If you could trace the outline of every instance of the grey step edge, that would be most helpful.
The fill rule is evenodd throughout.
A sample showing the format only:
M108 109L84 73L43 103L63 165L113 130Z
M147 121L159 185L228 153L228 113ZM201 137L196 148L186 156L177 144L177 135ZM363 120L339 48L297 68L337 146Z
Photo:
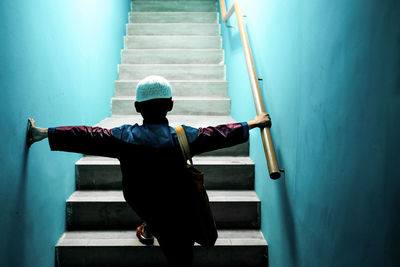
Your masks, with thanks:
M216 23L128 23L126 29L127 35L149 35L153 36L168 35L188 35L211 36L215 36L220 35L220 25Z
M170 80L169 82L172 88L173 96L207 96L228 97L227 91L228 87L228 82L223 80L208 80L210 81L202 80ZM116 80L115 83L115 96L135 96L136 92L136 87L139 81L140 80Z
M67 221L67 227L70 230L87 229L130 229L134 228L140 224L141 220L128 205L123 198L122 191L94 191L75 191L67 201L67 207L66 211ZM259 229L260 225L260 201L257 195L254 191L230 191L208 190L210 202L210 206L213 211L218 228L235 229Z
M132 11L137 11L164 12L215 12L217 9L216 1L179 1L157 0L152 1L132 1Z
M129 12L129 22L132 23L218 23L218 19L219 13L215 12Z
M224 53L222 49L125 49L121 51L121 58L122 64L220 64L220 65L224 63Z
M140 243L136 237L134 231L66 231L59 240L56 246L56 265L60 267L103 266L167 266L165 258L160 249L156 239L155 244L150 246L145 246ZM219 237L214 247L210 249L206 249L196 244L194 248L194 261L193 266L213 266L218 267L227 266L238 267L247 266L256 267L267 266L267 256L268 245L262 234L259 230L219 230Z
M124 39L125 44L125 48L130 49L154 49L171 48L176 49L180 48L197 49L222 49L222 41L221 36L181 36L177 35L165 36L154 36L138 35L136 36L125 36Z
M205 185L206 189L213 190L250 190L254 189L254 164L249 157L194 157L193 161L196 168L204 172ZM96 157L88 156L82 158L76 162L76 185L78 190L122 190L122 178L119 161L115 159L103 157Z
M185 115L230 115L230 98L212 97L173 97L174 104L174 108L168 114ZM112 115L129 115L138 114L135 109L134 105L135 97L113 97L112 100Z
M164 77L168 80L225 80L225 65L217 64L120 64L118 67L118 79L127 80L143 79L145 77L151 75L159 75Z

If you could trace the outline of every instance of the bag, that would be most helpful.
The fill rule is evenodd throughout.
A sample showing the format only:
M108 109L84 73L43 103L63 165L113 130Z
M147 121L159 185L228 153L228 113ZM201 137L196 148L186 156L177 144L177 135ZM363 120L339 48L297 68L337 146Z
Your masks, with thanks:
M189 146L185 132L182 126L180 126L175 128L182 153L185 160L185 175L189 178L193 197L194 199L194 209L195 225L193 233L194 235L194 241L205 247L213 247L218 237L218 235L214 217L210 208L208 195L204 187L204 173L193 167L193 164ZM186 163L189 159L190 164Z

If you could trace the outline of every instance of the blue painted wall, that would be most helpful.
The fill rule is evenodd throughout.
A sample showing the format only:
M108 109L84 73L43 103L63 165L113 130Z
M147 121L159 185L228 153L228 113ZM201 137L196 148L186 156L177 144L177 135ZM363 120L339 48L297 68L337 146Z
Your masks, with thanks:
M119 1L109 0L73 0L65 1L43 0L28 1L2 0L0 4L0 130L0 165L0 266L34 266L42 267L54 265L54 247L65 228L65 201L75 189L74 163L80 156L76 154L50 152L47 141L35 144L28 151L25 147L25 137L28 116L35 118L39 126L45 127L61 125L82 124L91 125L110 115L110 99L113 95L117 71L130 5L130 0Z
M256 164L256 190L262 201L262 230L269 243L269 261L271 267L384 266L400 266L400 151L400 2L395 0L379 1L370 0L306 1L238 0L243 10L258 73L263 79L261 85L265 104L273 122L272 132L281 167L287 172L278 182L268 179L266 165L259 133L251 132L251 156ZM235 16L229 22L234 28L222 27L230 93L232 100L232 114L238 121L251 119L255 114ZM226 2L228 9L234 1L230 0Z

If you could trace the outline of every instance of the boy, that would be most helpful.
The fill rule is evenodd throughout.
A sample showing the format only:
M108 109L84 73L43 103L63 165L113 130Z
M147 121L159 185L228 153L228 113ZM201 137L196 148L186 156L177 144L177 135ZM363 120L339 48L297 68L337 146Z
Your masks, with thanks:
M193 240L191 228L194 224L191 197L187 190L188 186L183 170L184 162L174 128L168 126L167 113L173 109L172 92L171 87L166 79L159 76L149 76L139 82L136 89L136 96L135 109L143 116L143 125L125 125L111 129L96 127L79 126L50 128L37 128L33 119L29 119L31 126L28 133L31 144L48 137L51 150L66 151L94 155L119 158L122 174L122 182L124 198L132 209L145 221L137 230L137 235L140 241L145 244L152 244L154 239L153 234L157 238L170 266L191 266L193 259ZM235 145L247 141L250 129L257 127L271 127L271 122L268 114L260 114L252 122L236 123L196 129L192 127L184 126L192 155Z

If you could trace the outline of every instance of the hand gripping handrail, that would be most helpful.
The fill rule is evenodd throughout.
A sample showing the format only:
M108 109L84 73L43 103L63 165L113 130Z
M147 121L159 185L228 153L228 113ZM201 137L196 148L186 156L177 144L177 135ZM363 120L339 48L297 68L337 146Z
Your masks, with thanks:
M237 20L246 63L250 81L252 91L257 114L265 113L265 108L263 103L257 76L247 34L246 28L245 27L242 13L239 5L237 1L234 2L232 6L226 14L225 0L219 0L221 11L221 15L224 22L226 23L234 11L236 14ZM277 161L274 147L269 127L265 127L261 129L261 131L263 144L267 162L268 166L269 174L271 179L277 179L281 176Z

